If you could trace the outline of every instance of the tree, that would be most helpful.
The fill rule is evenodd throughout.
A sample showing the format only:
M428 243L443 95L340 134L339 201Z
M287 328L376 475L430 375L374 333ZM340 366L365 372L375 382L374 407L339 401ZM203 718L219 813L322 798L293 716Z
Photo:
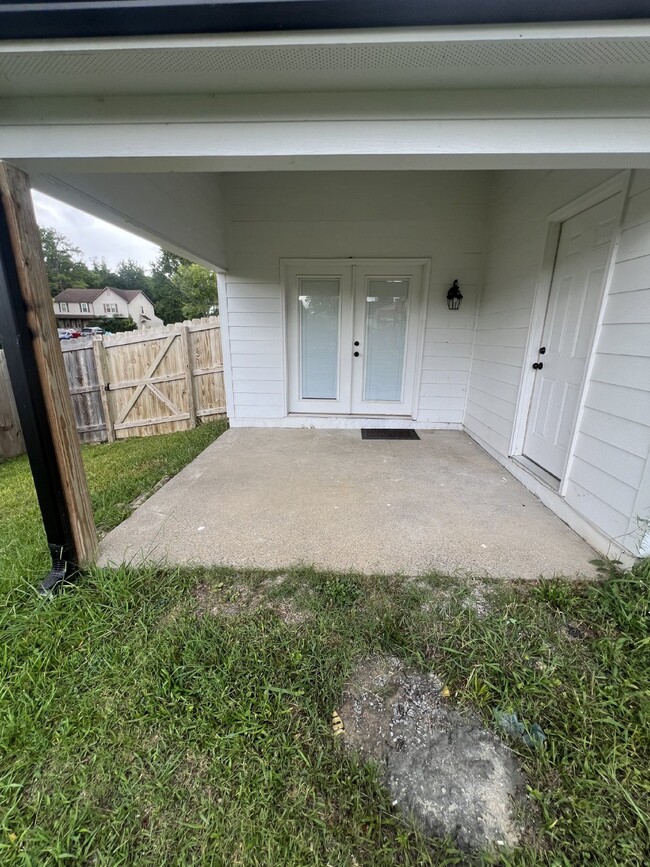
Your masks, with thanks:
M93 285L92 275L90 270L82 258L82 251L76 247L63 235L51 227L45 227L40 230L43 254L52 296L59 294L64 288L86 288Z
M215 273L195 263L180 265L171 279L172 284L182 296L182 312L184 317L188 319L201 317L216 312L218 303L216 277Z
M91 284L93 288L103 288L114 284L116 276L108 267L104 258L100 259L93 259L90 274Z
M116 272L110 276L113 282L105 285L111 285L118 289L129 290L140 290L148 294L151 283L151 279L139 264L133 260L123 260L118 264Z
M157 316L161 318L165 324L177 322L183 320L183 297L171 280L181 265L189 265L190 262L177 255L161 250L157 260L152 263L149 296L154 304Z
M157 260L151 264L152 278L154 281L158 278L169 280L173 277L181 265L188 265L192 263L189 260L165 250L161 250Z

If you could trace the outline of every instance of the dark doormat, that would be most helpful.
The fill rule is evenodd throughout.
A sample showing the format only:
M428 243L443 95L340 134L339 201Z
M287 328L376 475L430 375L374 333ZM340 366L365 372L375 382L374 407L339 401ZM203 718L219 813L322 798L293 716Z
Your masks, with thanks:
M410 440L419 440L420 438L414 429L398 429L384 428L378 429L362 428L361 433L362 439Z

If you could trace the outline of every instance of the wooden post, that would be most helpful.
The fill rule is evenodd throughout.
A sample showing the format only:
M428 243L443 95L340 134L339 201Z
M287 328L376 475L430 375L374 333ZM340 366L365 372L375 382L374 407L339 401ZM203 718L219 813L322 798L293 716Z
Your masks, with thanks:
M97 538L64 363L59 341L51 294L43 259L39 232L34 213L28 176L23 172L0 161L0 316L5 353L53 562L53 570L44 585L45 590L57 585L66 571L92 563L96 556Z
M110 402L108 398L107 389L109 381L106 354L106 350L104 346L102 338L93 338L93 352L96 368L96 373L100 391L100 398L104 415L107 436L107 440L110 444L115 441L114 424L110 408Z

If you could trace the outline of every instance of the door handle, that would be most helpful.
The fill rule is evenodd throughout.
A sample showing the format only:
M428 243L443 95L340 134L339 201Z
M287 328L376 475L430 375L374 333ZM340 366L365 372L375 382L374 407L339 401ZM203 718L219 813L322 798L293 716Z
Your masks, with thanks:
M543 367L544 366L542 362L536 362L532 364L532 368L535 370L541 370Z

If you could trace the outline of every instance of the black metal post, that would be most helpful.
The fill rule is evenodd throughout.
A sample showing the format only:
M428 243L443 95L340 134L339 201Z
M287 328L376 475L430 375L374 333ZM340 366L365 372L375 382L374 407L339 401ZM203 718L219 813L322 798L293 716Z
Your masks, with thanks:
M42 387L35 358L31 331L28 323L26 307L21 294L14 255L5 212L0 201L0 335L36 490L52 561L52 570L39 586L39 592L46 593L53 590L69 575L76 570L77 556L62 481L59 470Z

